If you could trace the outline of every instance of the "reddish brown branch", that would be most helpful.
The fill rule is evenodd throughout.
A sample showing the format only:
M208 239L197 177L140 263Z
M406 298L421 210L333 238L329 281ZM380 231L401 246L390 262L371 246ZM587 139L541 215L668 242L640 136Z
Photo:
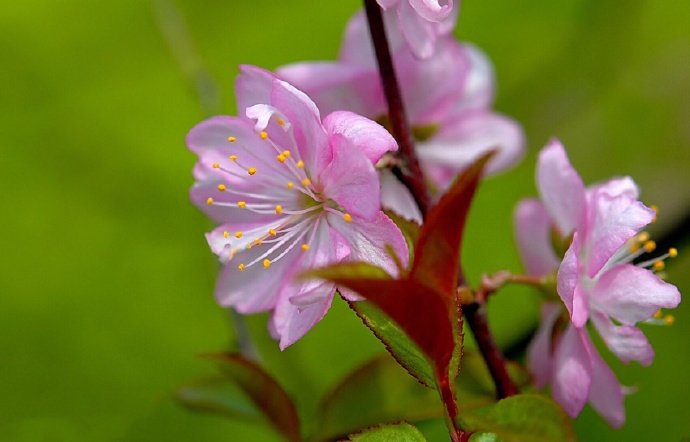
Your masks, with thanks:
M489 328L488 323L485 304L472 303L472 304L463 306L463 312L468 324L472 331L480 351L496 386L496 395L500 399L517 394L518 390L509 375L507 369L506 362L500 349L496 343Z
M399 145L399 154L402 161L402 167L395 172L411 193L423 215L428 211L430 204L428 189L415 152L403 104L398 81L393 63L387 38L381 9L375 0L364 0L365 8L371 36L379 68L379 72L388 106L389 117L392 133Z

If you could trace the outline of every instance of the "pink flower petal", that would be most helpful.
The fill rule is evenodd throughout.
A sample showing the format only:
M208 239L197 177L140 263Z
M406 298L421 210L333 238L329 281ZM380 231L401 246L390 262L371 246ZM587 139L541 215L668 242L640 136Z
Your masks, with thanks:
M359 10L347 23L342 44L339 53L339 58L343 63L363 67L377 72L376 63L373 46L371 42L366 16L363 10ZM395 53L398 47L404 42L399 34L397 27L397 8L384 12L384 19L391 52Z
M387 152L397 151L398 147L397 142L383 126L369 119L354 113L346 111L338 111L328 115L323 122L326 131L330 137L337 134L342 136L339 141L350 145L345 149L356 150L362 153L374 164Z
M487 173L491 174L508 168L517 163L524 153L524 138L520 126L510 119L494 113L482 111L472 111L443 126L439 132L428 142L418 143L418 154L425 167L439 168L446 172L444 181L436 183L443 188L448 186L453 177L466 168L479 157L491 150L496 150L497 154L491 161L487 168ZM436 177L442 178L443 174Z
M398 8L399 29L415 56L422 58L428 58L433 54L437 36L433 24L419 15L408 1L402 1Z
M625 194L613 197L606 193L604 188L591 195L589 206L590 210L588 223L589 227L587 242L587 275L593 277L597 274L611 257L646 225L654 219L655 213L638 201Z
M383 207L392 211L406 219L414 221L421 225L423 220L419 209L411 193L390 170L383 169L379 173L381 188L381 203Z
M542 388L551 382L553 366L552 341L553 327L561 311L561 307L555 303L547 302L542 305L540 326L534 338L528 348L527 353L528 367L534 378L536 388Z
M270 103L283 113L291 123L297 148L302 159L306 164L306 170L316 173L326 167L333 155L328 147L328 138L321 123L319 110L311 99L305 94L288 83L281 80L274 80Z
M557 344L553 364L553 397L571 417L575 418L583 408L590 394L592 382L592 364L585 341L589 338L573 326L569 326Z
M598 352L589 339L588 337L585 341L587 345L592 365L592 378L590 391L589 402L596 411L614 428L619 428L625 423L624 395L623 391L615 375L608 366L602 359Z
M394 54L394 60L408 117L412 125L422 125L438 123L463 99L463 93L470 67L470 59L465 48L451 37L447 37L437 41L433 56L422 60L418 59L407 48L403 48Z
M340 233L350 246L352 252L348 260L363 261L380 267L393 276L397 276L399 272L394 260L387 252L386 245L390 245L404 267L408 265L409 255L407 244L402 233L395 223L382 212L379 212L373 221L369 221L359 218L354 218L352 223L345 222L342 217L333 214L329 215L328 223Z
M240 65L240 75L235 78L235 93L237 104L238 113L243 114L245 109L256 104L271 104L270 96L275 75L267 70L255 66L247 65Z
M410 4L419 15L426 20L436 22L446 19L451 13L454 7L453 0L448 0L441 2L438 0L408 0Z
M568 311L571 316L573 315L573 301L575 297L575 290L579 283L580 273L580 265L578 257L580 248L579 236L577 232L574 235L571 245L566 252L558 270L557 279L557 291Z
M644 366L650 365L655 356L654 351L649 342L642 332L637 327L626 325L617 326L605 315L596 311L591 317L594 325L609 349L624 362L637 361Z
M341 62L317 62L315 63L300 63L284 66L278 69L278 75L306 93L312 98L319 108L322 114L326 115L338 110L347 110L373 118L383 115L386 111L385 99L376 67L363 67Z
M375 218L380 210L380 190L377 173L370 160L356 148L352 146L351 140L340 134L330 135L333 157L332 162L321 173L319 180L323 187L323 194L335 201L353 216L369 219Z
M651 318L656 311L661 308L675 308L680 302L680 293L676 287L663 281L650 271L630 264L622 264L602 273L592 290L590 300L593 306L622 323L628 325Z
M282 292L271 319L271 327L279 338L279 346L281 350L284 350L301 338L317 323L323 318L330 307L335 291L335 285L328 283L324 283L313 289L314 293L311 294L316 301L306 306L298 306L290 302L290 298L289 294L293 290L287 290Z
M478 109L485 109L491 106L494 98L495 80L494 68L488 57L477 47L469 43L463 43L464 50L469 62L469 69L461 99L455 105L453 109L453 114L469 110Z
M384 10L396 5L400 0L377 0L377 2ZM404 1L406 0L402 0Z
M553 250L551 239L551 226L548 214L541 202L535 199L526 199L519 203L515 212L515 233L521 258L529 274L539 276L548 274L558 269L559 261Z
M571 165L563 147L558 140L551 140L540 153L537 170L537 179L539 192L546 208L554 221L561 235L565 238L569 235L584 222L585 210L585 194L584 185L580 177Z
M626 195L635 200L639 198L639 189L631 177L622 177L609 180L609 181L591 186L587 190L587 194L593 194L596 192L603 192L612 197L616 197L622 195Z
M186 138L186 143L190 150L199 155L203 154L209 151L218 151L222 154L229 152L232 146L228 139L230 135L240 138L255 138L255 134L253 130L252 125L247 119L243 118L227 116L215 116L201 122L191 129Z

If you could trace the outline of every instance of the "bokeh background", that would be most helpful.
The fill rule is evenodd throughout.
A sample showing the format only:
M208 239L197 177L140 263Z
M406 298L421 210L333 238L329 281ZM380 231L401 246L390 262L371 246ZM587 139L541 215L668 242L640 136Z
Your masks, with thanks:
M0 439L10 441L180 441L277 440L274 434L260 426L188 413L172 401L174 388L213 369L196 354L225 349L233 340L226 313L215 305L211 294L217 267L202 235L211 225L187 199L194 157L183 146L186 130L210 113L234 113L233 79L241 62L272 68L298 60L335 58L346 19L359 7L359 1L262 1L122 0L107 2L76 0L6 0L0 6L0 189ZM483 48L495 62L499 84L497 108L525 124L529 151L521 166L484 184L471 216L463 258L474 282L483 271L520 268L512 238L511 213L517 199L536 194L533 178L535 152L554 134L562 138L586 183L617 175L633 175L642 188L644 201L660 206L660 217L652 232L660 236L690 209L690 9L684 1L619 0L466 0L456 35ZM612 430L588 408L574 424L582 440L689 440L690 309L686 300L676 312L673 327L644 327L658 354L651 368L613 363L622 381L640 390L627 398L628 423L621 431ZM315 411L317 398L353 367L382 350L381 346L340 301L307 337L281 354L265 332L265 314L247 320L266 364L294 397L307 420ZM537 319L536 297L527 290L509 289L491 301L491 321L503 346L513 344ZM689 247L669 266L670 280L690 295Z

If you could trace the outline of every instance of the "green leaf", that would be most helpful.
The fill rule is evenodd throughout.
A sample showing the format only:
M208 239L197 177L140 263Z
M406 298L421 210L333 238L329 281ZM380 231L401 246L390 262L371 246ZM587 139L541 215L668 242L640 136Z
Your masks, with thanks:
M461 410L468 410L474 408L483 407L495 402L496 398L495 385L484 360L480 353L475 350L466 350L463 354L461 365L461 373L456 382L456 389L458 393L459 402ZM524 388L530 384L531 380L530 376L526 369L521 365L515 362L507 361L507 366L508 372L515 385L519 388Z
M292 442L300 440L300 422L293 402L279 384L256 363L236 354L212 354L205 357L216 362L221 373L230 381L234 382L247 396L256 408L280 434L284 436L286 440Z
M348 302L351 308L382 343L397 362L420 383L428 387L434 388L435 380L433 365L424 353L399 325L372 303L368 301Z
M378 423L388 423L402 421L414 421L443 416L443 410L436 394L433 390L424 387L408 376L388 355L384 354L369 361L345 377L330 393L325 396L320 405L319 426L316 433L316 440L330 440Z
M494 405L481 409L475 409L462 413L460 419L465 429L475 432L469 440L473 442L501 441L506 442L549 442L572 441L576 440L571 424L571 420L555 402L544 396L533 394L522 394L503 399Z
M355 442L389 442L393 441L400 442L426 442L426 440L420 431L415 427L409 424L403 422L395 425L380 425L366 430L360 433L350 435L347 440Z
M176 399L184 406L193 411L213 413L236 419L262 420L263 416L255 405L237 384L219 375L215 375L207 378L192 382L179 388L175 394Z

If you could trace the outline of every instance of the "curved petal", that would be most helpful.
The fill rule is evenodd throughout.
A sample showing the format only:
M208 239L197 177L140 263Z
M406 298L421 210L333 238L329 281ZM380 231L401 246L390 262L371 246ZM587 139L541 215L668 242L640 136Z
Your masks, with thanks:
M352 147L350 140L339 134L330 136L332 146L333 158L330 164L323 171L320 176L319 181L323 188L323 194L335 201L353 216L371 220L375 218L380 209L380 188L376 171L370 160L362 153Z
M359 10L348 22L346 26L343 40L339 54L339 58L343 63L363 67L369 70L373 70L377 72L376 60L365 14L363 10ZM397 17L396 8L391 10L384 12L384 19L391 50L394 54L396 45L392 41L399 32L397 30Z
M329 114L324 120L323 124L326 131L330 137L337 134L343 137L338 139L340 143L347 143L351 147L344 147L352 150L357 150L362 153L374 164L379 160L384 153L398 150L397 142L385 128L379 124L369 119L355 113L344 111L340 111Z
M319 62L315 63L297 63L281 67L277 71L278 75L310 96L323 114L328 114L338 110L347 110L373 118L383 115L386 110L385 100L377 70L373 67L363 67L341 62Z
M517 163L524 153L524 138L520 126L510 119L494 113L481 111L469 112L449 124L443 125L441 129L430 141L418 144L418 155L425 168L433 168L432 176L439 186L443 188L447 187L455 176L474 162L477 158L491 150L496 150L497 154L487 166L487 173L491 174L508 168Z
M528 367L534 378L536 388L542 388L551 382L553 366L552 341L553 327L561 311L561 307L557 303L545 302L541 308L541 319L539 328L527 351Z
M395 223L382 212L378 212L377 216L371 221L356 218L350 223L346 222L343 218L335 214L330 214L328 221L330 225L339 232L350 245L351 253L349 260L356 261L363 261L382 268L392 276L397 276L399 272L394 259L388 253L385 245L390 245L404 267L408 266L409 254L407 244L402 233Z
M279 338L279 348L283 350L294 343L301 338L317 323L323 318L330 307L335 292L335 288L334 284L328 283L323 283L313 289L310 295L314 297L315 301L308 305L298 306L290 302L289 290L282 292L271 319L271 328Z
M624 194L613 197L603 190L595 192L591 198L588 224L589 226L587 242L587 274L591 277L595 276L618 250L641 229L654 219L655 212L640 202Z
M412 52L419 58L428 58L433 54L437 36L435 31L434 24L423 18L418 14L408 1L402 1L398 8L399 29Z
M493 66L490 60L480 49L473 45L468 43L463 43L466 55L469 61L469 68L461 98L454 106L452 111L453 115L467 110L486 109L490 106L494 99L495 85L495 75Z
M590 394L592 383L592 364L587 347L584 341L589 339L581 331L573 326L569 326L566 330L557 346L554 357L554 375L552 393L554 398L572 418L577 417L585 404Z
M541 202L535 199L527 199L521 201L517 206L514 217L515 221L515 234L522 261L526 268L528 274L539 276L546 275L558 269L559 261L553 249L551 242L551 223L545 208Z
M623 177L621 178L615 178L605 182L591 186L587 189L587 193L590 195L596 192L603 192L612 197L616 197L621 195L625 195L635 200L639 198L639 189L631 177Z
M580 266L578 257L580 248L579 241L579 236L576 232L570 246L567 250L559 267L557 277L557 289L558 293L565 305L571 315L573 309L572 305L576 286L578 285L580 272L579 270Z
M624 394L619 382L615 375L601 357L598 352L589 339L585 339L592 364L592 377L589 402L596 411L614 428L619 428L625 423Z
M186 137L186 143L189 149L198 155L204 154L210 151L217 151L223 154L230 151L233 146L228 140L228 137L233 136L242 139L254 138L255 134L251 122L244 118L228 116L216 116L205 120L194 126L189 132Z
M270 98L273 81L276 79L275 75L269 71L252 65L240 65L240 73L235 80L235 93L237 104L238 113L243 114L245 109L256 104L271 104Z
M400 0L377 0L377 3L385 10L391 7L396 5Z
M418 125L437 124L444 120L452 109L461 101L470 67L470 59L465 48L451 37L438 40L433 56L420 60L404 47L393 56L403 97L408 117L412 125Z
M441 21L449 17L454 7L453 0L446 0L442 5L439 0L408 0L410 4L419 15L426 20L436 22Z
M637 322L651 318L658 309L663 308L669 309L674 308L680 303L680 293L676 287L663 281L650 271L630 264L621 264L603 273L598 279L591 292L591 303L609 316L626 325L633 325Z
M585 192L584 185L580 177L571 165L561 143L554 139L549 142L539 155L537 174L538 189L545 206L551 217L554 221L562 237L567 237L584 222L585 212Z
M308 96L285 81L279 80L274 80L271 95L271 104L283 113L292 125L292 131L297 150L301 158L307 165L307 170L316 175L330 162L332 154L329 148L327 135L321 123L319 110L314 103Z
M382 207L391 210L406 219L414 221L421 225L423 219L421 213L411 193L390 170L384 169L379 172L381 187L381 203Z
M598 312L594 312L591 317L594 325L609 349L624 362L637 361L644 366L650 365L655 356L654 351L644 334L637 327L626 325L617 326L604 314Z
M245 314L269 310L275 307L278 296L284 284L289 282L287 277L289 270L297 265L301 257L299 248L295 247L279 260L275 262L268 268L264 268L261 262L247 267L241 272L238 267L239 263L248 264L261 256L266 250L260 247L255 247L244 251L223 267L216 284L215 295L218 303L225 307L233 307L239 312Z

